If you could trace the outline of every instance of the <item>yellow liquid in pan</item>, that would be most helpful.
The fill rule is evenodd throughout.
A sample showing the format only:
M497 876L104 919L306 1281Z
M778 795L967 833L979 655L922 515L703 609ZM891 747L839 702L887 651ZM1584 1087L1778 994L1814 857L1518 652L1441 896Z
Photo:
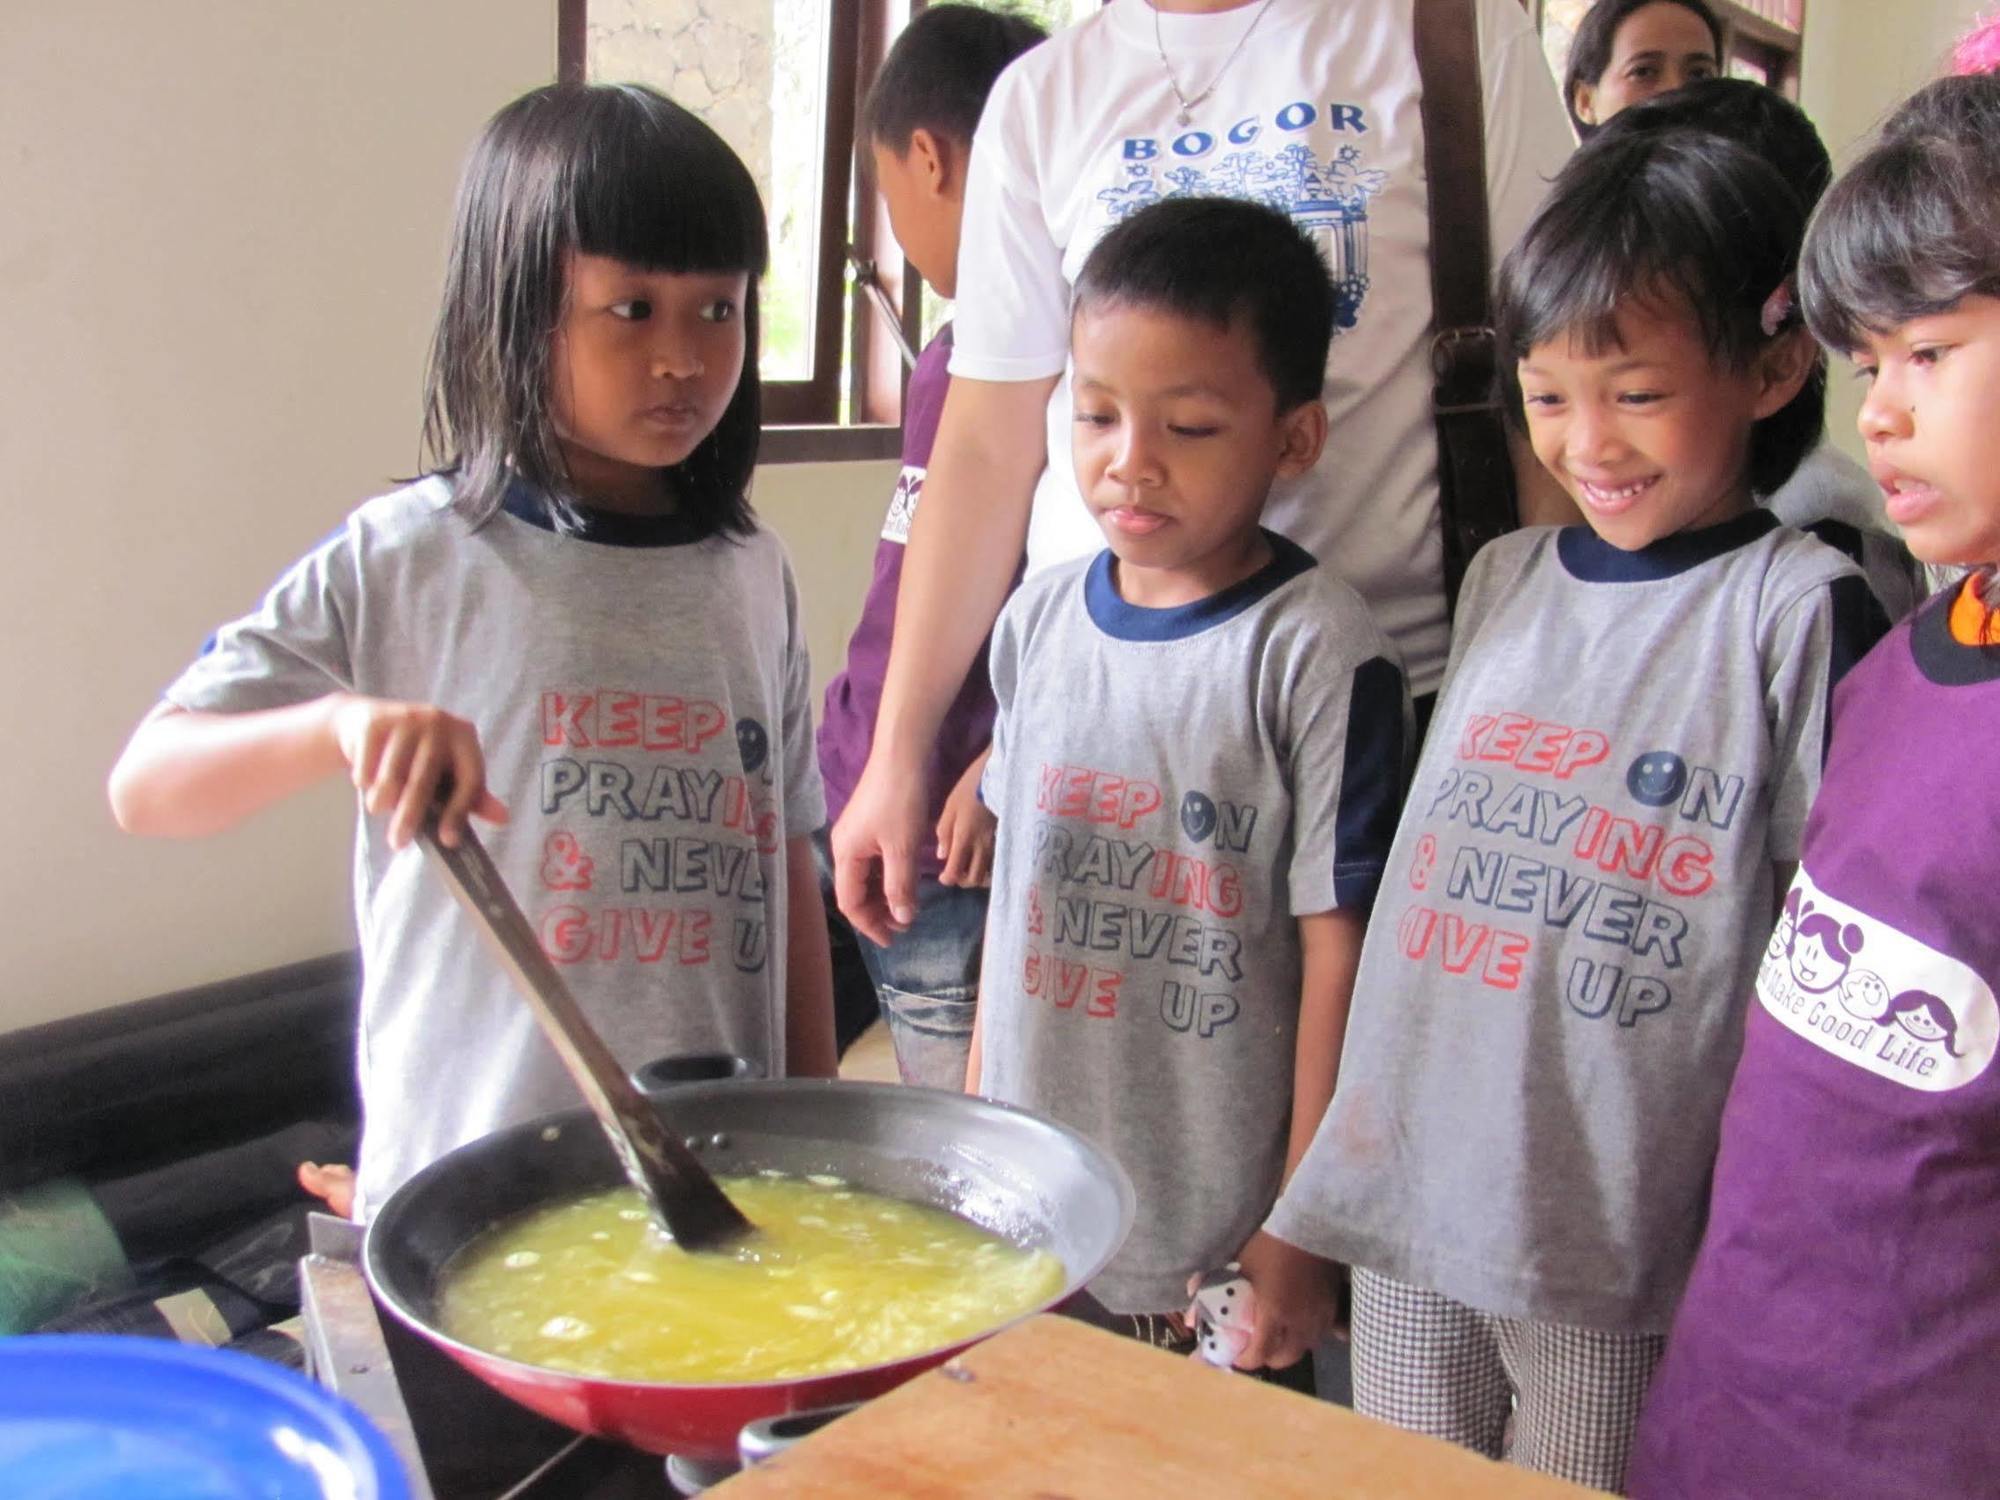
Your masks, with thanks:
M526 1364L606 1378L710 1384L790 1378L873 1365L967 1339L1051 1300L1066 1282L1061 1262L1046 1251L1023 1251L951 1214L851 1189L838 1178L769 1175L721 1180L729 1196L758 1229L739 1246L717 1253L688 1255L654 1228L634 1189L606 1190L540 1209L482 1236L446 1267L438 1319L448 1336Z

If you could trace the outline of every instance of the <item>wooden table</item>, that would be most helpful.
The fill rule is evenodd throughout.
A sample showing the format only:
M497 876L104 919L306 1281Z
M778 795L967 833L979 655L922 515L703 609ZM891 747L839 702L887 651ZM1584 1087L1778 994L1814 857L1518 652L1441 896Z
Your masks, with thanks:
M1414 1500L1418 1497L1485 1497L1489 1500L1571 1500L1595 1493L1356 1416L1352 1411L1213 1369L1059 1317L1041 1316L983 1343L713 1490L722 1500L753 1500L765 1496L898 1497L980 1496L1009 1500L1124 1500L1157 1495L1179 1500L1252 1495L1318 1500Z

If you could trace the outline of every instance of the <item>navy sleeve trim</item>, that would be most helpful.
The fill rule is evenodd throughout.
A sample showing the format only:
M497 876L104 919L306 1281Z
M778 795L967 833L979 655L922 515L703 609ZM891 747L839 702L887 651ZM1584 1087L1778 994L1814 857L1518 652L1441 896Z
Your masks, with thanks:
M1823 714L1821 763L1823 767L1833 722L1831 709L1832 693L1842 679L1888 632L1891 624L1864 577L1849 574L1830 581L1830 633L1826 693L1827 711Z
M1366 910L1372 904L1396 833L1403 803L1405 756L1404 675L1393 661L1377 656L1359 665L1352 680L1335 834L1334 894L1338 907Z
M1830 519L1824 519L1806 524L1801 529L1843 554L1858 566L1863 565L1864 557L1862 535L1858 528L1846 523Z
M1891 624L1863 576L1846 575L1835 579L1829 584L1832 628L1829 657L1829 691L1887 634Z

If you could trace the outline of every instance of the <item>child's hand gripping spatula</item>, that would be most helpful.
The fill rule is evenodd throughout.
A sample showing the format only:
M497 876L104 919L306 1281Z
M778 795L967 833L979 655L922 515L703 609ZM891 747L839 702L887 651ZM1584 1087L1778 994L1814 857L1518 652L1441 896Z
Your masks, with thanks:
M455 848L439 839L436 809L427 815L419 838L498 955L602 1125L628 1177L678 1245L690 1252L720 1249L753 1229L693 1153L667 1130L586 1017L562 977L547 956L486 851L469 826L461 826Z

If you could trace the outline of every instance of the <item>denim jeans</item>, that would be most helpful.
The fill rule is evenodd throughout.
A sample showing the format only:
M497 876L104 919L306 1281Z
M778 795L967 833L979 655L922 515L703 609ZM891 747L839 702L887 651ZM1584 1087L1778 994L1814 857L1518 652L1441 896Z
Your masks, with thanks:
M877 1003L889 1030L903 1082L961 1092L970 1048L988 897L986 889L949 887L926 875L919 882L917 919L885 948L852 930L833 903L831 857L824 829L814 839L815 857L835 939L852 938L875 991Z

